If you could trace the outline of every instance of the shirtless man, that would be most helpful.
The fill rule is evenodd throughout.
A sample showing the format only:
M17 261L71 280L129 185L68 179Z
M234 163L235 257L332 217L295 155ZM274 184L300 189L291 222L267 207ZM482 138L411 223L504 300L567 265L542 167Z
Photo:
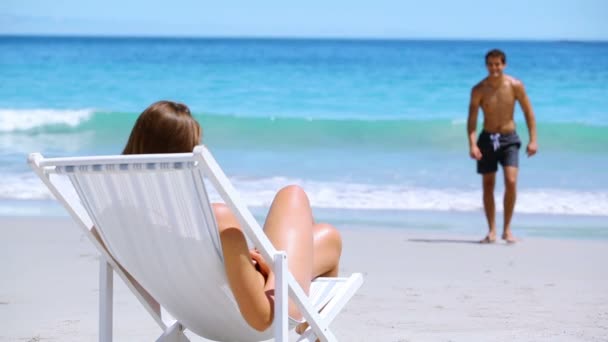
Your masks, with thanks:
M488 234L480 243L493 243L496 239L496 230L494 192L496 175L498 163L502 164L505 184L505 190L503 202L504 208L504 225L502 239L509 243L513 243L517 241L512 233L510 225L516 199L516 186L518 171L518 154L521 142L515 130L514 114L515 104L518 100L525 117L529 134L529 142L527 146L527 156L533 156L537 151L537 136L535 119L531 104L527 96L522 82L503 73L506 63L506 56L502 51L494 49L488 52L485 58L488 76L473 87L469 107L467 130L471 157L477 161L477 172L482 175L484 209L489 228ZM478 108L482 108L484 118L482 131L476 140L476 135Z

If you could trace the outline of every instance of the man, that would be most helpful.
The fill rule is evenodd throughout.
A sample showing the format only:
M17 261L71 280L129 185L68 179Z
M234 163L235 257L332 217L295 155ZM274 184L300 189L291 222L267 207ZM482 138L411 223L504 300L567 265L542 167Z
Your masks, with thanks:
M502 239L509 243L516 242L510 226L516 199L516 185L519 165L518 154L521 142L515 130L514 114L515 104L518 100L525 117L529 134L529 142L527 146L527 156L533 156L537 151L537 136L535 119L531 104L527 96L523 83L516 79L503 73L506 63L506 55L501 51L496 49L488 52L485 58L488 76L472 88L467 127L471 158L477 160L477 172L482 175L484 209L489 228L488 234L480 243L493 243L496 239L496 230L494 192L496 175L499 162L503 168L505 188L503 203L504 207L504 223ZM482 131L476 141L476 135L478 108L482 108L484 118Z

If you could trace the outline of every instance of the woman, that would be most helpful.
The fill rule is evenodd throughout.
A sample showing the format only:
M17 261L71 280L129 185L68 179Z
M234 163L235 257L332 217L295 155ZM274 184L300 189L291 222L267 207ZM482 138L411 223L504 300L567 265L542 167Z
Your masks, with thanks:
M264 226L264 231L276 249L285 251L287 255L288 265L290 271L307 294L312 280L318 277L337 277L342 244L341 236L336 228L328 224L314 222L309 201L304 191L299 186L291 185L280 190L276 195L269 210ZM259 331L265 331L273 322L274 292L274 275L270 267L256 250L249 250L245 236L235 216L225 204L213 203L213 210L218 224L224 259L224 265L228 281L242 315L250 326ZM186 105L169 101L160 101L151 105L139 116L131 133L123 154L171 153L190 152L201 142L202 130ZM289 315L292 322L302 322L302 316L295 304L289 301Z

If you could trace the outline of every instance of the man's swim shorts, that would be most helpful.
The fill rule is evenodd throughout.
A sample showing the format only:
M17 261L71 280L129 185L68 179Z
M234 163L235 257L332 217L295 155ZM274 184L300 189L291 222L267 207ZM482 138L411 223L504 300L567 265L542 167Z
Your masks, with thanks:
M507 134L494 133L490 133L484 130L480 133L477 144L482 154L482 159L477 161L477 173L482 174L497 172L499 162L504 169L505 166L518 167L519 161L519 150L521 146L521 140L515 131Z

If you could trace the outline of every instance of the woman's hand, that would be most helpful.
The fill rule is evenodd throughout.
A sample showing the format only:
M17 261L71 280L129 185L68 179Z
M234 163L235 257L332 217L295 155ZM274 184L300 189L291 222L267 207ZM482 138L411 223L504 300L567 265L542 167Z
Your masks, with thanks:
M261 254L260 253L257 249L252 249L248 252L250 252L250 256L255 267L262 275L264 277L265 281L267 281L270 274L272 272L269 266L265 261Z

